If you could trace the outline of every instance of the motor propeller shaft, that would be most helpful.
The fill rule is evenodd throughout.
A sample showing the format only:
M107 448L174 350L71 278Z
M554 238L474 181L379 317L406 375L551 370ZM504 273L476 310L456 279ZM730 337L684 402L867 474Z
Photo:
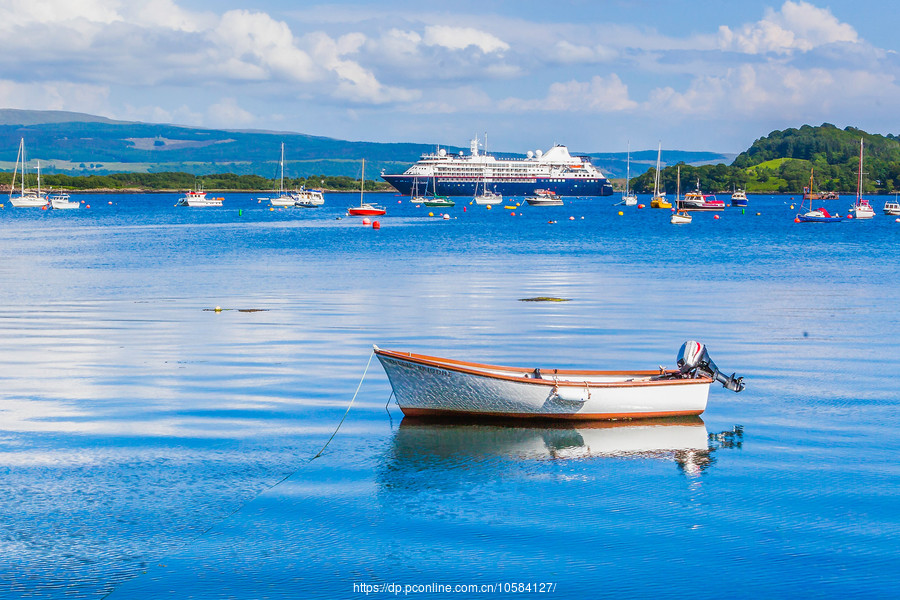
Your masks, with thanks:
M745 385L742 377L735 377L734 372L729 376L723 375L709 356L706 346L696 341L689 340L682 345L677 358L677 365L682 374L694 377L701 375L710 377L722 384L726 388L737 393L743 391Z

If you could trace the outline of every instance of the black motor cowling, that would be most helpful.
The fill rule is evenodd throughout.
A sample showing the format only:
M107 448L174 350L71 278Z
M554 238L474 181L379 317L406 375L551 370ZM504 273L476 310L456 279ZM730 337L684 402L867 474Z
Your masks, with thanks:
M691 340L685 342L678 353L677 362L678 367L682 374L692 377L696 377L701 375L710 377L719 382L726 388L735 392L741 392L744 388L743 377L735 377L734 373L730 376L723 375L709 356L706 346L696 341Z

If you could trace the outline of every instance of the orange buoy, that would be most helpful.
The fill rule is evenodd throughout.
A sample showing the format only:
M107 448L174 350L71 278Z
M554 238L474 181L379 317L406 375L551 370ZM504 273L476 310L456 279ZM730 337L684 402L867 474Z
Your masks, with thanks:
M847 219L852 219L853 217L853 215L849 214L847 215Z
M801 222L799 218L795 218L794 221L795 223L799 223Z
M720 218L719 215L714 215L714 219L717 220Z
M637 207L638 209L642 209L646 207L645 206L644 204L638 204Z

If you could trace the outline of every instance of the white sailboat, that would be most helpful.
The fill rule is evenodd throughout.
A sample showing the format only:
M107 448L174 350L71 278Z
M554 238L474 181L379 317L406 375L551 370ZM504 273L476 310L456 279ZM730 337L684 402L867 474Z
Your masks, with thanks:
M626 180L626 184L625 191L622 198L622 203L627 206L635 206L638 200L636 195L632 193L629 193L630 171L630 141L627 146Z
M45 207L48 203L47 194L41 191L40 186L40 175L38 169L37 190L25 188L25 179L26 159L24 142L24 138L21 138L17 156L17 160L10 189L9 202L15 207ZM17 174L21 175L20 188L17 195L15 187Z
M872 218L876 215L874 209L866 199L862 198L863 157L863 149L864 143L862 137L860 140L860 150L858 176L858 182L856 200L852 209L854 213L855 218L860 219L867 219Z
M277 207L291 207L295 205L296 199L289 194L286 193L284 189L284 142L281 146L280 173L280 186L278 195L274 198L270 198L270 205Z

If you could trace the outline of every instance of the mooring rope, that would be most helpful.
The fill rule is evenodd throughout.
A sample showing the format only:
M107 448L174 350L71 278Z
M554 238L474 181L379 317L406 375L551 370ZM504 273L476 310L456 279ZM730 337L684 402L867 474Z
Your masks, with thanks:
M349 413L360 390L374 355L374 350L370 355L365 369L357 388L346 410L337 427L329 439L316 455L311 458L308 462L311 462L322 455L324 451L336 435L344 421Z
M355 392L343 416L334 432L319 452L305 463L303 463L274 483L257 492L253 497L242 502L227 514L209 525L204 529L181 545L178 549L173 551L170 555L180 551L203 537L216 527L244 509L247 505L293 476L306 464L310 463L321 455L335 436L346 418L360 390L374 355L374 350L369 356L366 367ZM116 584L100 598L104 600L116 592L119 586L129 580L124 580ZM154 560L163 560L164 556ZM148 573L144 569L143 574Z

